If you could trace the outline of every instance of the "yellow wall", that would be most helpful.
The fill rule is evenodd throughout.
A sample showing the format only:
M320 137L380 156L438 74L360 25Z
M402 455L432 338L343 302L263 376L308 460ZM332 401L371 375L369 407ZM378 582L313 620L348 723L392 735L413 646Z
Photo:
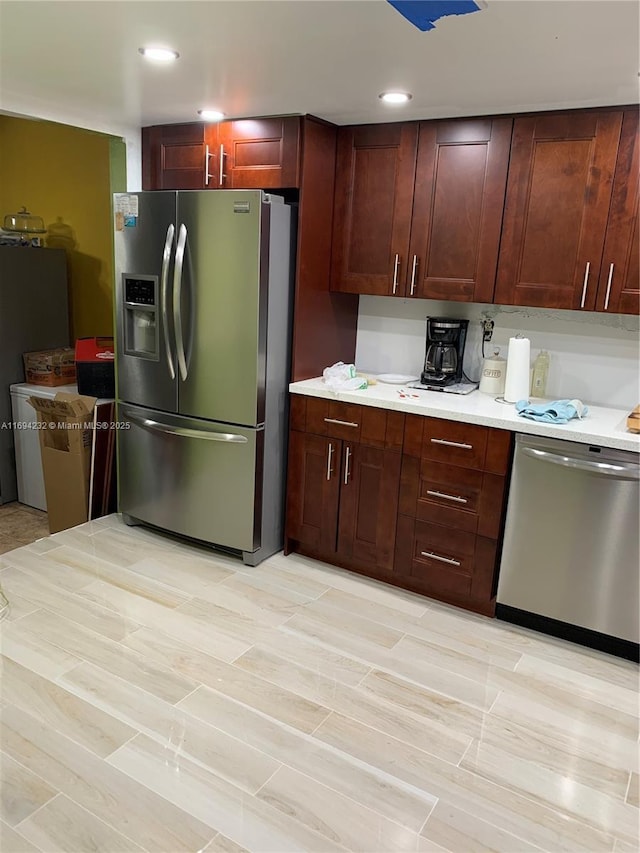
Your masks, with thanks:
M48 232L45 236L46 246L66 248L70 289L70 308L73 337L113 334L113 288L111 192L124 190L120 157L124 152L124 145L113 137L55 123L0 116L0 214L17 212L24 205L32 213L42 217Z

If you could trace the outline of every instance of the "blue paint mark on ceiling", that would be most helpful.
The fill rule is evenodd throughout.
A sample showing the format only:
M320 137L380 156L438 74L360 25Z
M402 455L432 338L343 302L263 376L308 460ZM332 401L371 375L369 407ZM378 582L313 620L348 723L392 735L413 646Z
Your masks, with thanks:
M454 15L461 15L479 11L486 5L475 0L387 0L391 5L412 24L422 31L427 31L433 29L437 20L444 17Z

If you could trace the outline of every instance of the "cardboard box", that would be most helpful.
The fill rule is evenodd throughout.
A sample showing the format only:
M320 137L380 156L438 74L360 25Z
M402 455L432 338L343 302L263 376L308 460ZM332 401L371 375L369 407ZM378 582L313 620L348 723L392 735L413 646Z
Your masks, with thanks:
M53 400L34 397L28 398L38 415L39 436L50 532L54 533L88 521L89 488L92 436L93 413L96 402L96 398L58 392Z
M50 387L75 383L76 379L75 354L74 349L69 346L60 348L42 351L24 353L23 357L25 372L25 381L30 384L41 385Z

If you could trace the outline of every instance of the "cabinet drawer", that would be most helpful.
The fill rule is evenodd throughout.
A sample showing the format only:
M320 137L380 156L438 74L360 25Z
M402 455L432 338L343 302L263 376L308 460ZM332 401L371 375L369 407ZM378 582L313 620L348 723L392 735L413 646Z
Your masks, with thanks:
M361 423L362 415L361 406L317 398L306 398L305 432L308 432L356 442L360 440Z
M509 431L460 422L414 415L406 415L403 448L404 454L480 471L484 470L503 475L508 470L512 445L512 437Z
M401 413L373 407L363 406L318 398L306 397L294 395L291 401L291 428L383 449L402 450L405 416Z
M426 593L441 597L450 597L457 600L488 600L492 597L496 557L496 542L473 534L430 523L399 516L398 520L396 554L394 570L398 575L416 579Z
M505 481L503 477L493 474L412 457L404 456L403 460L400 499L400 513L422 520L497 539L499 535L503 510Z

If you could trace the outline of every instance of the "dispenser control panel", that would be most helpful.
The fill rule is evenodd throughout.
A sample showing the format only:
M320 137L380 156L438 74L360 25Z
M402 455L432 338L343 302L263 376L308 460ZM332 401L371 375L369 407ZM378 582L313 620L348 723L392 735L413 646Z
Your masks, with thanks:
M124 298L123 313L124 337L124 350L126 355L154 361L159 361L159 335L160 329L158 276L125 275L121 278Z
M125 302L129 304L154 306L156 303L156 279L147 279L127 277L125 280Z

